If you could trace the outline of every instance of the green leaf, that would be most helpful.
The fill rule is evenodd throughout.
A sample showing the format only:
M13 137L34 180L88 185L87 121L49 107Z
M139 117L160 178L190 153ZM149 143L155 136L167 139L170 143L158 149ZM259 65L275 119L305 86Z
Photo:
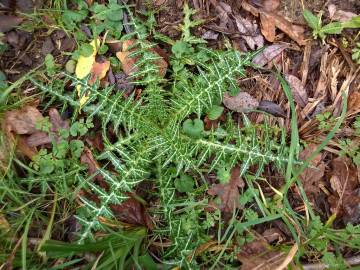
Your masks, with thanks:
M101 4L95 2L91 8L91 10L94 14L97 19L101 20L105 20L106 18L106 14L108 10L108 9L105 5Z
M217 173L217 177L220 183L226 184L229 183L231 175L231 171L224 163L224 165L218 168Z
M83 43L80 47L80 54L86 57L88 57L92 55L93 51L93 47L88 43Z
M119 5L115 5L111 4L113 5L109 5L109 10L106 15L107 19L111 21L118 22L120 25L123 18L123 11Z
M174 183L175 184L175 188L180 192L192 192L194 188L195 181L194 180L191 176L185 174L181 174L180 177L181 178L177 178Z
M44 61L45 63L46 68L48 75L53 75L55 72L55 63L54 58L51 54L47 54Z
M196 139L201 137L204 130L204 125L202 120L198 119L193 119L195 120L189 119L187 119L183 124L183 132L190 137L195 138L197 138Z
M78 22L79 23L86 18L88 13L87 10L81 10L77 11L69 10L65 10L62 16L64 22L66 26L69 30L74 30L77 26Z
M53 144L53 153L55 157L61 159L65 158L67 153L69 149L69 143L65 140L63 140L58 143Z
M229 92L230 96L234 97L235 96L240 92L240 88L233 86L229 88Z
M156 270L158 269L157 265L151 256L147 253L139 257L138 260L141 267L142 267L146 270Z
M4 89L7 88L8 84L6 80L6 76L1 70L0 72L0 89Z
M360 28L360 15L358 16L354 16L356 17L351 18L351 20L347 21L342 23L343 28Z
M102 55L106 53L108 51L108 47L105 43L104 45L100 46L98 53L98 54Z
M340 34L343 29L343 27L342 23L338 22L334 22L330 23L321 28L321 32L327 34Z
M224 110L225 109L221 106L215 105L213 105L209 111L208 114L209 119L211 120L215 120L221 116Z
M70 143L70 148L72 155L73 158L76 159L80 158L81 155L84 149L84 143L82 141L78 140L72 140Z
M319 30L321 27L321 18L316 16L310 11L306 9L305 9L303 13L304 18L309 26L310 27L314 30Z
M174 54L176 58L181 58L183 55L188 54L193 52L193 48L187 43L183 41L176 41L174 45L172 47L172 53Z

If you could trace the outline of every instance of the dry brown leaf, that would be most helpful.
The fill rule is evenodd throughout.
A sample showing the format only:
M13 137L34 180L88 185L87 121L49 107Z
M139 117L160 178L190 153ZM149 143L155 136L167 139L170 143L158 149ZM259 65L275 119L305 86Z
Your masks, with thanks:
M269 248L268 244L265 240L260 238L261 239L257 239L250 243L246 243L242 248L240 253L237 254L237 259L242 263L241 270L252 270L256 269L267 270L272 270L279 266L282 262L286 256L283 252L277 251L273 251Z
M325 168L325 164L322 160L322 156L320 152L311 160L309 166L301 173L299 177L303 185L305 191L309 196L311 198L319 192L319 183L324 175ZM309 144L299 155L300 159L304 161L310 157L317 148L317 145L313 144Z
M109 189L109 186L104 179L101 173L97 172L100 167L99 165L93 156L93 155L90 149L86 148L85 148L80 158L80 162L83 164L86 164L88 167L88 174L91 176L93 176L94 181L101 187L107 190Z
M287 74L289 75L285 75L285 79L286 79L292 91L293 96L295 101L300 107L304 108L308 103L308 96L306 90L303 85L301 81L295 76L291 75Z
M262 26L261 30L265 37L268 41L273 42L274 40L274 32L273 28L275 27L279 29L286 34L300 45L305 45L306 41L304 35L304 28L298 25L293 24L289 21L285 19L282 15L274 11L266 11L265 8L261 9L258 9L245 1L243 1L242 6L243 8L251 13L255 16L259 16L260 14L261 26Z
M91 84L93 84L97 81L95 80L100 80L104 78L110 67L110 61L106 60L105 61L100 63L95 61L92 66L92 68L90 72L91 75L89 80L88 83Z
M23 19L19 17L11 15L0 15L0 32L4 33L9 31L18 25L23 21Z
M360 204L359 181L356 166L353 164L351 159L346 157L339 157L332 160L331 165L332 170L331 174L330 183L332 188L336 193L336 194L329 196L328 199L332 212L337 214L337 217L344 217L345 222L358 223L360 220Z
M351 20L352 18L357 16L357 14L348 11L338 10L336 6L334 4L330 4L328 7L329 15L330 19L336 21L345 22Z
M4 119L4 128L7 133L13 132L19 135L31 134L37 131L36 127L36 123L44 119L42 115L38 109L31 106L27 106L19 110L13 110L6 113Z
M136 63L138 59L137 57L130 57L130 56L133 51L131 47L135 45L135 40L127 40L123 42L123 44L122 51L117 52L116 55L119 60L120 60L122 67L123 71L128 75L130 75L135 72L137 71ZM153 62L158 66L159 70L159 76L164 77L166 73L168 65L164 58L162 58L159 52L160 50L160 47L150 48L149 51L155 54L160 58L157 60Z
M261 31L267 41L268 40L269 42L273 42L275 41L276 29L275 25L271 17L265 13L260 13Z
M255 56L252 61L253 64L261 67L265 65L269 62L271 61L283 51L287 48L288 48L288 45L286 44L274 44L272 45L267 47L260 53Z
M267 19L272 20L277 28L278 28L286 34L300 45L305 45L306 43L304 35L304 28L300 26L292 24L292 23L288 21L282 16L278 14L274 13L267 13Z
M279 7L280 3L280 0L264 0L262 4L265 11L270 12L275 10Z
M52 142L52 138L56 141L60 141L61 139L59 132L64 129L67 130L69 129L69 123L67 120L63 120L57 109L53 108L52 107L49 111L49 118L51 125L50 132L52 133L50 138L48 133L40 131L37 131L32 134L28 137L26 139L27 146L34 147L50 143Z
M131 197L123 202L123 203L115 205L114 204L110 205L111 210L112 210L116 217L117 218L123 222L130 224L147 226L149 229L153 229L153 224L150 217L145 208L140 202L132 197L131 194L127 194Z
M235 208L239 208L240 207L239 202L239 192L238 188L242 188L244 187L244 183L240 176L240 168L239 166L235 166L232 170L231 172L231 176L228 184L215 184L208 190L208 194L213 195L217 195L221 200L221 202L220 209L225 212L232 212Z
M360 92L358 91L356 91L351 93L348 99L348 112L352 112L359 111L360 109Z
M262 235L266 240L269 243L275 242L276 241L278 243L284 240L285 239L283 234L280 229L276 228L268 228L270 229L266 229L262 234Z
M230 96L226 91L224 94L223 101L224 105L229 109L233 111L240 112L247 112L258 108L259 102L249 94L246 92L240 92L235 96Z
M261 34L257 33L257 29L258 27L256 23L251 22L248 20L244 18L239 15L234 15L237 27L239 31L242 35L241 36L246 42L251 50L256 50L254 49L263 47L264 43L264 39Z
M286 117L286 114L282 108L277 104L271 101L263 100L262 101L261 100L257 109L268 113L273 115L277 117Z

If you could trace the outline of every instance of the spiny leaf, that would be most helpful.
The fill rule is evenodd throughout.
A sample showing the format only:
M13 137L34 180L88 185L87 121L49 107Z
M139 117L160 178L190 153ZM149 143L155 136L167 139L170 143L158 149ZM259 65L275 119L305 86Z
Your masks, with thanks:
M305 9L303 13L303 15L306 21L310 27L314 30L320 30L321 26L321 18L316 16L310 11L306 9Z

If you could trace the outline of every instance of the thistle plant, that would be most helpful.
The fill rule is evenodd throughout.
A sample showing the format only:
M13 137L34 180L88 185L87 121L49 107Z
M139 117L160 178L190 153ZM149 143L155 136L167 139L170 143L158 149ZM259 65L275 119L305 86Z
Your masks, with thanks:
M198 39L189 38L189 28L194 24L188 23L183 25L186 40L181 40L190 50L192 57L191 64L178 65L180 58L170 62L177 63L176 70L169 68L167 77L161 79L156 61L161 57L149 50L157 44L151 42L144 24L132 17L131 24L133 31L122 38L135 40L129 56L137 59L134 71L129 78L134 84L143 89L141 97L135 99L134 94L126 97L112 86L100 89L99 84L88 85L86 78L81 80L66 73L66 78L72 81L72 86L81 85L89 98L80 110L89 118L97 118L101 120L102 134L105 150L96 156L102 167L97 170L109 187L106 191L92 181L93 176L79 176L81 186L97 196L99 204L82 196L83 207L77 217L83 227L79 238L80 242L92 237L95 231L104 229L104 225L100 223L100 218L116 219L109 205L119 204L127 198L126 193L132 191L143 179L153 179L161 202L160 214L167 225L166 229L158 228L159 232L172 236L173 244L168 256L182 265L189 251L194 249L200 242L197 231L189 235L183 221L172 217L176 206L174 179L183 173L198 173L205 168L209 171L214 171L219 164L226 164L231 168L237 164L241 165L240 177L252 174L261 175L265 165L272 163L282 169L287 161L287 151L283 133L266 125L253 125L243 114L243 127L234 123L230 112L227 116L227 121L218 128L205 132L202 119L212 106L221 103L224 93L230 89L237 89L237 79L246 76L246 67L250 66L254 53L242 53L233 50L218 51L205 48ZM51 85L43 85L33 80L38 88L52 97L78 109L80 105L77 95L53 90ZM116 135L116 141L109 138L109 126ZM256 172L250 172L249 167L256 168Z

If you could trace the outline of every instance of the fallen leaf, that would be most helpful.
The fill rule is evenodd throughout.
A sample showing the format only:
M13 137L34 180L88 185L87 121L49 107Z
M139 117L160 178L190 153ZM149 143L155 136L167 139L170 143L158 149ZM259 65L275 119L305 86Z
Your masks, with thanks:
M55 48L55 47L51 38L49 37L48 37L44 40L41 50L42 55L46 56L47 54L51 54L51 53Z
M90 44L93 49L92 53L90 56L86 56L80 55L75 70L75 74L78 79L83 79L90 74L92 69L95 62L95 58L97 53L97 47L98 49L100 45L100 41L101 40L97 39L90 42ZM86 94L80 97L80 106L81 108L83 104L85 104L89 97ZM81 86L77 84L76 88L78 93L79 98L81 94L80 92Z
M5 113L4 120L2 124L2 128L6 136L8 148L10 149L16 145L16 149L21 153L25 155L31 159L37 152L35 148L28 145L26 141L26 137L22 135L30 135L37 132L36 123L44 119L42 115L39 110L32 106L27 106L21 109L9 111ZM17 140L15 139L15 135L20 135L17 138Z
M231 176L229 182L225 184L215 184L208 190L208 194L218 196L221 200L220 209L225 212L232 212L236 208L240 208L239 199L239 192L238 188L244 188L244 183L240 176L240 166L235 166L231 171Z
M62 130L68 130L69 128L69 122L65 120L62 119L57 109L53 108L52 107L49 111L49 120L51 124L50 133L51 131L51 135L50 137L48 133L40 131L37 131L32 134L28 137L26 139L27 146L34 147L50 143L54 140L58 142L58 141L62 140L61 139L59 132Z
M285 238L283 234L280 229L276 228L268 228L270 229L266 229L262 234L262 235L266 240L269 243L275 242L276 241L278 243L284 240Z
M277 251L272 251L267 242L263 239L259 238L254 240L253 242L247 243L241 248L241 252L237 253L237 259L242 263L241 270L254 270L252 269L271 270L276 269L283 261L286 256L283 252Z
M277 28L278 28L286 34L300 45L305 45L306 43L304 36L304 28L300 26L292 24L292 23L288 21L282 16L275 13L268 13L267 15L267 19L272 20Z
M285 50L289 46L286 44L274 44L272 45L267 47L261 52L254 57L252 61L253 64L261 67L265 66L267 63L271 61L277 56Z
M219 35L219 33L217 33L211 30L206 31L204 34L203 33L201 37L206 40L217 40Z
M80 158L80 162L87 165L88 167L88 174L93 177L95 183L106 190L110 189L109 188L109 186L107 183L104 179L103 175L100 173L98 171L100 167L99 165L93 156L93 155L90 149L86 148L85 148Z
M262 4L265 11L269 12L274 11L278 8L280 4L280 0L264 0Z
M273 42L275 41L276 31L276 27L273 20L272 19L267 13L260 13L261 32L264 35L265 39L271 42Z
M240 112L246 112L257 109L259 102L249 94L246 92L240 92L235 96L230 96L229 93L225 92L224 94L223 101L224 105L229 109L233 111Z
M284 76L286 77L285 78L288 83L290 87L295 101L300 107L304 108L308 103L308 96L306 90L303 85L300 79L299 79L295 76L288 74Z
M347 11L339 10L337 8L334 4L330 4L328 7L329 15L330 19L334 21L346 22L357 16L359 16L358 15L352 12Z
M298 25L293 24L275 11L266 11L266 8L258 9L245 1L242 2L242 7L246 10L250 12L255 16L259 16L260 14L261 26L262 26L261 30L265 37L268 41L273 42L274 40L274 27L279 29L286 34L300 45L305 45L306 43L304 35L304 28ZM269 10L269 6L268 9Z
M145 208L140 202L132 197L131 194L127 194L131 197L123 202L123 203L115 205L113 204L109 206L117 218L123 222L130 224L147 226L149 229L153 229L153 224L150 217Z
M358 223L360 220L360 197L358 175L356 166L353 164L351 159L346 157L339 157L332 160L331 165L332 170L331 173L330 183L332 188L335 192L335 194L329 196L328 199L332 213L336 213L338 218L342 217L346 222L354 223Z
M36 127L36 123L44 119L42 115L38 109L31 106L27 106L19 110L14 110L6 112L4 118L4 127L7 133L14 132L19 135L22 134L31 134L37 131Z
M125 42L124 40L122 47L122 51L117 52L116 55L119 60L120 60L122 67L122 68L125 73L125 74L130 75L135 72L137 72L138 68L137 69L136 64L139 58L137 57L130 57L134 50L132 47L134 46L136 41L134 40L126 40ZM153 62L159 69L159 76L164 77L166 73L168 64L167 63L164 58L160 55L160 48L157 46L149 49L150 52L154 54L159 58Z
M95 80L100 80L104 78L110 67L110 61L106 60L105 61L100 63L95 61L92 66L92 68L90 74L91 74L90 78L88 82L91 86L93 84L97 81Z
M305 191L309 197L313 199L319 192L319 183L324 175L325 168L325 164L322 160L322 156L320 152L311 160L309 166L301 173L299 177L303 185ZM304 161L308 159L317 148L318 146L314 144L309 144L299 155L300 160Z
M244 18L239 15L234 15L235 21L238 29L241 34L241 38L243 38L246 42L250 48L252 50L263 47L264 43L264 39L261 34L257 33L257 24L250 21Z
M263 100L262 101L261 100L257 109L268 113L273 115L277 117L286 117L286 114L282 108L277 104L271 101Z
M11 30L18 25L23 21L23 19L19 17L11 15L0 15L0 32L4 33L7 32Z
M349 95L348 102L348 112L352 112L359 111L360 109L360 92L358 91L354 91Z
M98 39L90 42L90 44L93 49L92 53L90 56L86 56L80 55L79 59L78 60L77 65L75 70L75 74L78 79L82 79L89 75L92 69L92 67L95 62L95 58L97 53L97 49L100 45L100 40Z

